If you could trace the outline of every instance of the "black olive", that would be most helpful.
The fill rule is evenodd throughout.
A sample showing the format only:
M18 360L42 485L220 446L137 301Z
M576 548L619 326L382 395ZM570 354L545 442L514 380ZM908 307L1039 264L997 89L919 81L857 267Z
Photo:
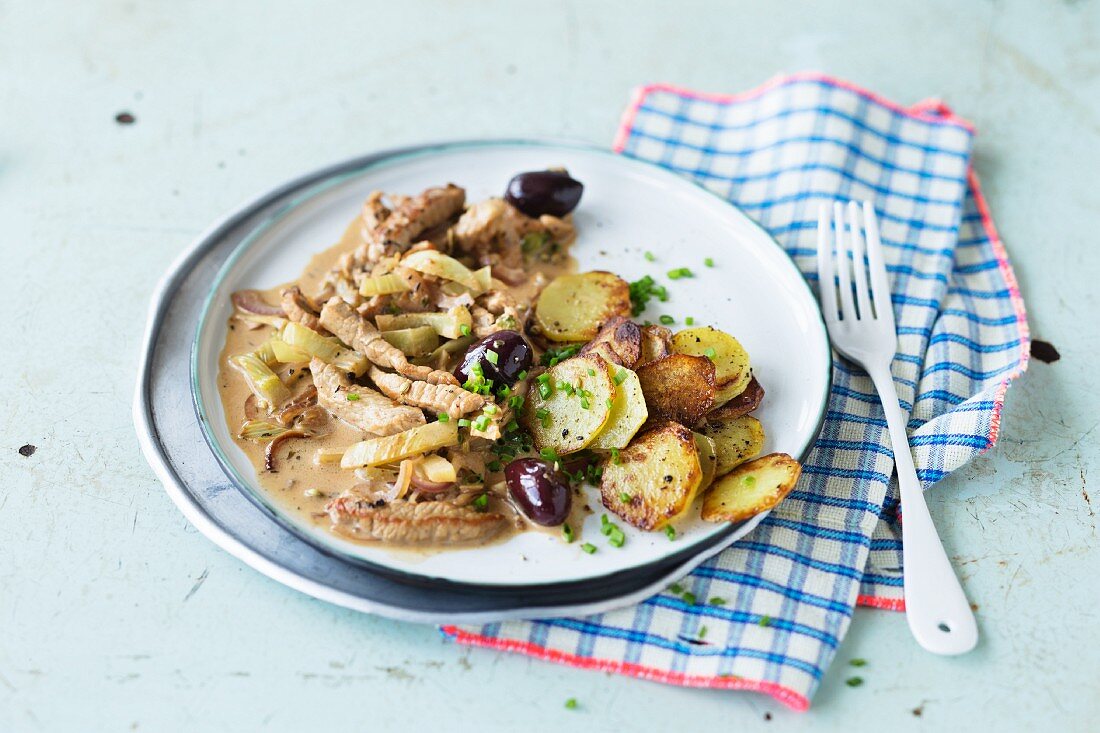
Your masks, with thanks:
M518 174L511 179L506 189L505 200L523 213L535 218L545 214L561 217L573 211L580 201L583 191L583 184L563 172L553 171L538 171Z
M493 333L472 345L467 351L455 373L456 378L463 384L471 377L473 364L479 364L484 378L493 382L494 388L504 385L512 386L518 381L520 373L530 368L533 360L533 352L531 346L522 335L514 331L506 330Z
M562 473L546 462L535 458L524 458L511 461L505 469L505 477L509 492L514 502L523 513L535 523L545 526L554 526L562 524L570 514L572 498L568 481Z

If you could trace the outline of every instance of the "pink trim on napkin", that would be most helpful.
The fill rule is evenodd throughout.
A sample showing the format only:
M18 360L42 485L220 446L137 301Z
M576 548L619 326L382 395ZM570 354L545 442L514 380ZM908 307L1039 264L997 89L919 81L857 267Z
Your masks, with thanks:
M809 707L808 699L794 691L773 683L733 676L708 677L671 672L631 663L582 657L518 640L494 638L468 632L456 626L444 626L441 630L459 643L502 651L516 652L540 659L577 668L617 673L642 679L680 686L730 690L743 690L767 694L794 711L805 712Z

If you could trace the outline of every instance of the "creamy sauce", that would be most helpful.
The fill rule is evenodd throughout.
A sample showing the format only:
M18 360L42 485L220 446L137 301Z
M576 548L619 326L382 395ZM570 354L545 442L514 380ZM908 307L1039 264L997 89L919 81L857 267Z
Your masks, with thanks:
M265 444L236 437L242 424L249 419L266 419L263 411L248 408L256 403L244 378L229 362L231 357L255 351L271 337L275 329L266 325L258 328L234 315L229 319L226 343L219 356L218 386L228 428L237 445L248 457L255 469L261 488L285 511L314 526L332 529L325 507L329 501L362 481L353 471L340 468L339 463L320 463L315 459L319 451L340 451L357 442L374 436L333 417L330 421L333 429L330 433L307 438L291 438L278 445L273 471L265 468ZM356 248L361 243L360 226L357 219L349 225L339 242L313 256L299 280L262 291L267 303L278 304L283 288L296 283L306 295L318 292L323 278L334 266L341 255ZM530 523L503 497L490 492L489 511L495 511L510 519L508 529L490 541L499 542L520 531L542 531L561 536L560 527L544 528ZM312 383L307 371L303 374L302 365L283 365L277 372L296 397ZM529 271L534 275L537 271L549 278L576 271L576 260L567 256L562 262L553 264L540 263ZM572 514L568 522L578 533L585 515L590 512L583 494L575 490ZM537 293L538 287L532 276L525 283L506 289L519 303L529 303ZM386 549L418 554L438 552L448 547L411 547L386 545ZM366 544L381 544L339 531L341 537ZM495 473L486 477L487 487L503 481L503 474Z

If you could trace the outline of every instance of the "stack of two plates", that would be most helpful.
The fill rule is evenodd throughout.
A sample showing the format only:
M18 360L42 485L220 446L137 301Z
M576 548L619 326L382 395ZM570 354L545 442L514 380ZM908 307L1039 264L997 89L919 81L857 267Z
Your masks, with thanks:
M631 281L649 273L663 281L664 270L688 266L696 277L676 283L662 308L681 324L686 316L734 334L747 349L768 396L757 413L768 433L766 449L803 457L818 433L828 394L831 352L815 300L793 263L766 232L733 206L663 169L594 148L536 141L480 141L419 146L370 155L307 174L256 198L211 227L174 265L158 287L149 316L135 403L135 422L145 454L175 503L200 532L251 567L297 590L340 605L403 620L438 623L475 622L597 613L642 600L750 532L763 516L739 524L713 525L694 518L679 524L675 542L660 533L628 532L626 546L590 554L542 533L522 533L502 543L423 556L348 541L287 514L265 495L246 456L236 447L226 425L215 380L234 290L268 288L297 278L312 255L337 241L371 190L411 193L450 181L464 186L472 202L499 194L514 173L563 165L586 186L575 217L579 237L572 251L582 270L608 269ZM599 537L599 512L589 517L583 536ZM599 508L598 491L590 488L589 505ZM657 253L657 262L646 261L645 251Z

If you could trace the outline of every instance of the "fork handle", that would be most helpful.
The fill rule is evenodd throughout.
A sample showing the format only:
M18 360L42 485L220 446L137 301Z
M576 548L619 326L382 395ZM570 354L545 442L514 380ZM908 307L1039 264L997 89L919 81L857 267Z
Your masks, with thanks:
M889 365L881 365L868 370L881 398L890 433L901 497L904 587L907 621L913 635L921 646L935 654L952 655L965 653L974 648L978 640L977 624L971 607L957 578L933 523L915 468L906 431L906 419L899 404Z

